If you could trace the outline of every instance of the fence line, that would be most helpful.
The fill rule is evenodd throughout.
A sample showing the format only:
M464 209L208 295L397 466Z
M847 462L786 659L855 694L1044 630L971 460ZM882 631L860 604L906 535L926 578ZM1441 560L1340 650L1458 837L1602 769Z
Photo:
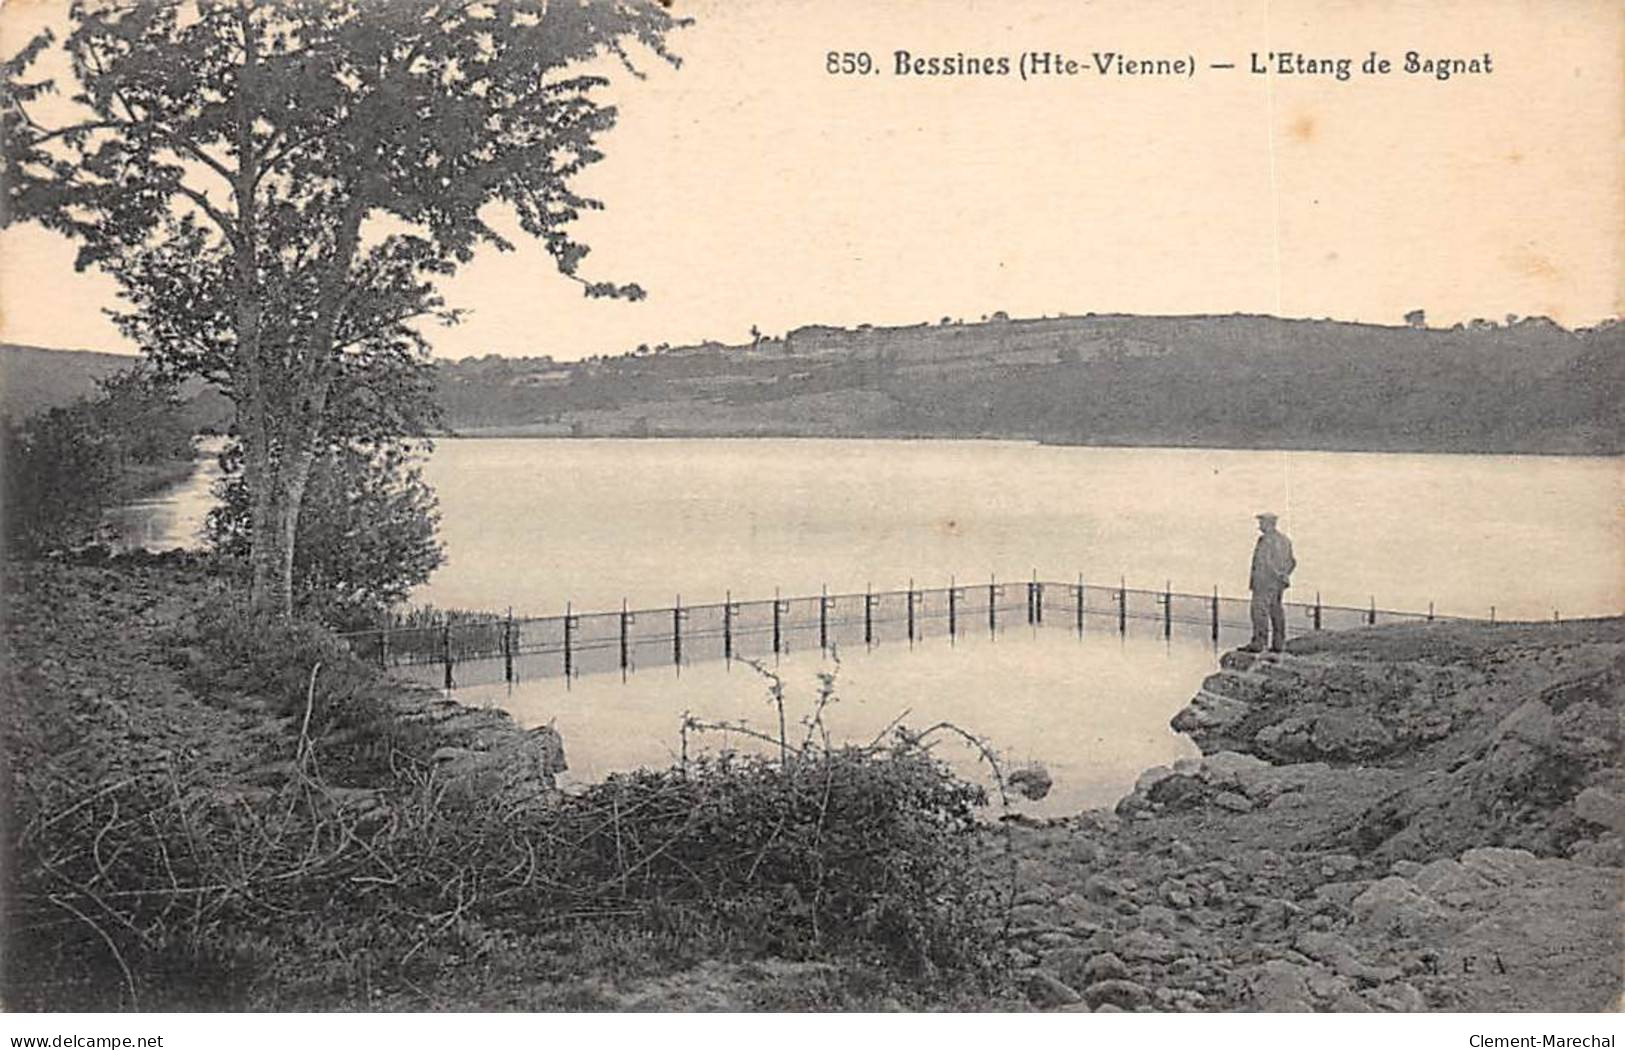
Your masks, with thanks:
M444 688L456 688L459 665L501 663L504 681L515 682L522 661L528 676L555 677L620 670L624 674L649 661L681 666L690 659L758 659L816 647L822 651L859 644L867 648L890 641L915 642L942 635L951 643L975 630L993 635L1013 624L1064 626L1080 636L1096 630L1126 636L1130 623L1156 622L1164 638L1194 634L1217 645L1224 629L1250 629L1250 599L1221 596L1217 587L1207 594L1128 588L1121 577L1117 586L1040 580L1035 573L1030 580L960 584L953 579L946 588L917 588L832 594L735 601L729 590L721 603L684 605L679 594L668 607L630 608L624 600L619 611L579 613L568 603L564 615L516 618L513 614L417 627L387 626L343 635L354 653L385 668L438 668ZM1286 602L1290 618L1316 630L1461 618L1436 616L1431 603L1426 614L1380 609L1373 598L1365 608L1323 605L1317 592L1313 602Z

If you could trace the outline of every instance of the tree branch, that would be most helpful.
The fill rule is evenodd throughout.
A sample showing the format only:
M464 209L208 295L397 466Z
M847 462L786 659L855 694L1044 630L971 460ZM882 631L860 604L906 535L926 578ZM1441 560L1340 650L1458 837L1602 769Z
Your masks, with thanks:
M279 151L267 152L262 158L263 163L260 168L260 175L277 170L280 164L295 151L305 146L338 133L344 125L335 125L324 130L287 141ZM275 142L274 138L267 146L268 151ZM279 130L278 135L283 134Z
M333 345L334 353L341 352L380 334L386 329L418 317L434 314L437 308L424 307L382 320L351 338Z
M31 139L26 145L36 148L51 140L80 132L87 132L107 128L127 127L127 122L112 120L101 120L84 122L47 131ZM17 107L29 127L42 129L26 112L20 104Z
M232 220L209 201L204 194L187 186L183 183L176 182L175 189L198 205L235 247L240 246L239 235Z

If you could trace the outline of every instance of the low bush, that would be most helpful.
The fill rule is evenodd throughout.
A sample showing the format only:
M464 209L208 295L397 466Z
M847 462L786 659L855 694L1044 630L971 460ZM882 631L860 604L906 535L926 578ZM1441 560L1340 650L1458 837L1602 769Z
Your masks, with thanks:
M997 901L973 879L970 835L975 829L974 807L985 800L982 789L959 781L920 745L903 734L887 747L822 750L781 762L757 756L725 756L674 769L614 776L560 806L552 823L572 846L557 854L562 899L579 908L605 904L636 907L644 921L708 928L749 949L797 959L845 949L919 977L942 968L971 971L988 963Z

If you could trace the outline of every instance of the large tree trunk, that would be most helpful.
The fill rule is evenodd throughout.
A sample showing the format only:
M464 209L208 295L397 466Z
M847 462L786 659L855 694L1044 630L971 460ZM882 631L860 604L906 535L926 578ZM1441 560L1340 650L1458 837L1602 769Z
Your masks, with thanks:
M245 57L236 88L237 164L233 188L238 224L234 249L237 308L236 326L235 399L239 407L240 437L244 446L244 480L252 499L250 522L250 605L257 613L276 609L272 589L278 557L272 546L275 489L273 478L278 450L273 447L274 427L267 392L267 364L263 355L263 308L258 270L257 209L256 202L257 160L253 137L258 47L249 4L240 4L237 13Z
M328 398L335 378L334 345L339 319L348 303L350 263L359 241L360 225L366 209L357 195L346 208L328 262L328 275L319 294L314 328L299 360L293 365L292 390L277 429L279 439L274 469L266 479L271 513L264 532L255 531L253 546L257 579L261 556L267 573L264 605L287 617L292 614L298 522L310 475L321 445Z
M268 605L284 616L292 616L294 585L294 561L300 501L293 499L291 493L279 493L280 498L274 500L271 518L265 542L256 549L263 548L263 554L268 562Z
M302 398L303 410L284 430L282 453L275 476L272 521L268 524L272 534L265 556L275 559L269 583L274 606L284 615L292 615L298 523L311 473L320 450L322 425L331 379L325 375L315 380L315 387ZM331 340L319 334L324 358Z
M271 434L263 392L257 388L248 399L250 411L239 414L240 436L244 446L244 480L251 497L250 527L251 607L264 610L269 605L268 590L272 577L270 553L260 541L269 535L271 528L274 489L272 463ZM256 360L248 367L256 373L261 366Z

